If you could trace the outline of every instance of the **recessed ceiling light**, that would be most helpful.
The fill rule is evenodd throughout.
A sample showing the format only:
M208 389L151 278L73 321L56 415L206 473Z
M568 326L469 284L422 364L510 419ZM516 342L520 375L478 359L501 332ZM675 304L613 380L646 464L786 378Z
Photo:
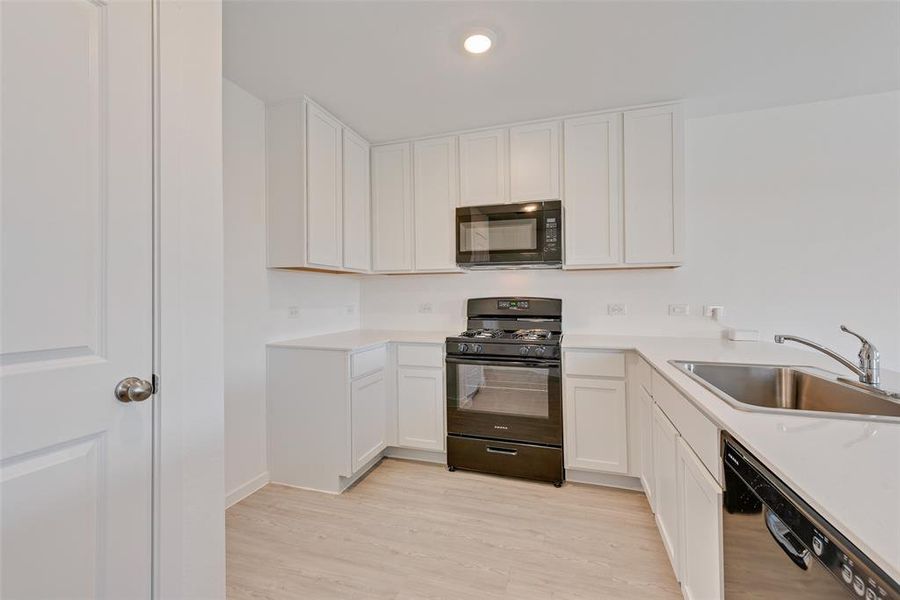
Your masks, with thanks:
M489 30L480 30L467 36L463 44L465 50L472 54L481 54L486 52L493 46L494 38L493 32Z

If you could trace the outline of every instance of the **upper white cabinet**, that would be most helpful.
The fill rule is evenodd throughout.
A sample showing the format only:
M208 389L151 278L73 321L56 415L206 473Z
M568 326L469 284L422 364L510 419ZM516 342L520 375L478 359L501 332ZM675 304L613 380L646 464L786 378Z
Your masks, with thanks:
M625 262L630 265L671 265L680 263L683 256L684 205L683 188L683 116L679 104L624 112L624 182Z
M334 271L369 271L369 239L370 223L368 143L314 102L305 99L301 101L270 106L266 109L267 211L267 266L274 268L304 268Z
M375 147L371 150L373 261L373 270L379 272L410 272L413 268L413 213L410 146L409 142Z
M459 197L459 172L457 156L457 136L416 141L413 146L414 182L414 265L416 271L458 271L455 255L455 212Z
M342 237L343 233L342 172L342 128L340 123L323 110L311 103L307 103L306 151L307 197L307 244L308 262L312 265L331 268L341 268L343 264L343 252Z
M350 130L344 129L343 134L343 265L345 269L365 272L371 269L370 216L370 170L369 143Z
M557 120L543 123L531 124L513 127L509 131L510 177L510 202L520 202L560 199L559 169L560 155L559 147L560 124Z
M468 206L500 204L509 201L508 176L508 128L459 135L459 162L460 206Z
M621 262L621 163L621 113L612 113L566 120L564 126L565 234L565 261L567 268L592 268L617 264Z

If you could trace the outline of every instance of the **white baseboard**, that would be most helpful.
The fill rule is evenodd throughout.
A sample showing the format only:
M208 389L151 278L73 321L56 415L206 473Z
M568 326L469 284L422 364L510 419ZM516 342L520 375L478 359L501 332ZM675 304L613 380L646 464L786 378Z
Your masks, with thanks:
M446 452L422 450L409 448L397 447L392 446L387 448L384 453L385 457L441 464L447 464Z
M597 472L573 469L566 469L566 480L572 482L613 487L629 490L644 492L639 478L623 475Z
M242 484L226 495L225 504L226 509L246 498L266 485L270 481L268 471L266 471Z

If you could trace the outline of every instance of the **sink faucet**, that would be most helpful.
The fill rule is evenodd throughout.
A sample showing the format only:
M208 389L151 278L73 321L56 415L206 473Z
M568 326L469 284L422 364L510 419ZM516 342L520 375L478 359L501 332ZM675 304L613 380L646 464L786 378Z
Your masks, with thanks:
M862 344L858 354L859 362L858 366L834 351L817 343L804 338L788 335L775 335L775 342L781 344L787 341L793 341L810 347L819 351L836 360L852 371L859 377L859 381L867 385L878 386L880 382L880 354L876 347L863 337L847 328L844 324L840 326L841 330L858 338Z

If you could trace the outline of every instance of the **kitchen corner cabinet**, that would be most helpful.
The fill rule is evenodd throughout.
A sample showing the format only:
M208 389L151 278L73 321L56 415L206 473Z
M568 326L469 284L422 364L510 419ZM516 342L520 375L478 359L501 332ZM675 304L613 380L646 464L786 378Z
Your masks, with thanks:
M510 174L510 202L524 202L550 200L560 199L559 165L560 159L559 139L560 135L560 123L555 121L510 127L509 134Z
M333 271L368 271L369 198L368 143L324 109L308 99L269 106L266 110L266 188L267 266L271 268L300 268Z
M366 272L371 269L370 198L370 150L368 142L351 131L343 129L343 268L353 271Z
M667 265L680 263L683 257L684 215L684 152L682 108L678 105L669 105L624 112L624 211L625 263L629 265Z
M679 266L683 259L684 234L683 161L683 119L680 105L665 105L645 109L592 115L565 120L564 125L563 179L564 183L564 219L566 251L564 269L584 269Z
M703 600L724 597L722 531L722 490L682 437L678 439L678 453L677 451L681 534L680 563L682 593L687 600Z
M373 270L377 272L410 272L413 268L413 215L410 143L398 143L371 148L373 262Z
M658 406L654 405L652 425L653 467L655 480L654 485L657 525L677 579L680 580L679 556L680 552L679 529L679 490L678 473L679 469L678 444L679 432Z
M638 426L639 432L641 457L639 475L640 480L652 512L656 513L655 492L652 433L653 405L653 400L649 392L642 386L638 386L637 397L638 408L637 413L639 422Z
M458 140L456 136L416 141L413 146L414 184L413 196L414 230L414 268L418 272L458 271L455 249L455 212L459 198Z
M505 128L459 135L459 156L460 206L468 206L502 204L509 201L509 174L508 129Z

